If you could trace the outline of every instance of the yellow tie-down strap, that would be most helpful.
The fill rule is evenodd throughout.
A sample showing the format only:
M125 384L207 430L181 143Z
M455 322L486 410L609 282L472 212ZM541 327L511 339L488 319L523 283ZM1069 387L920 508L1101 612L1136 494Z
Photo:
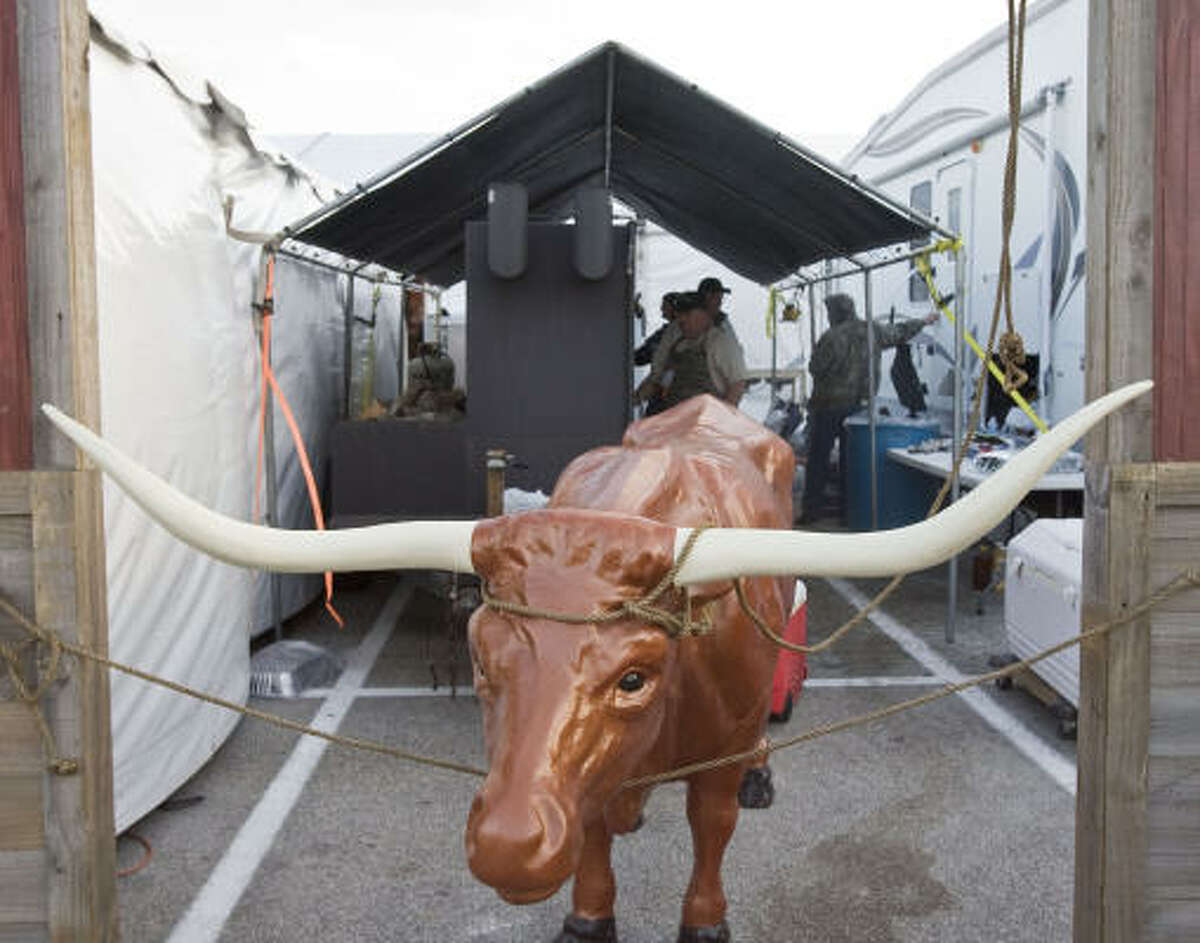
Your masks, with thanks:
M771 286L769 290L768 303L765 322L765 332L767 338L774 338L777 330L777 313L778 291L775 286Z
M957 320L953 313L941 297L933 281L932 272L929 263L929 256L935 252L958 252L962 247L961 240L944 239L934 244L925 252L915 257L915 265L925 281L931 298L939 310L953 323ZM988 358L976 340L964 327L964 336L967 343L979 359L984 362L991 373L1003 386L1005 382L1004 374L992 359ZM1048 426L1019 392L1014 388L1008 394L1022 411L1027 415L1041 433L1048 432Z

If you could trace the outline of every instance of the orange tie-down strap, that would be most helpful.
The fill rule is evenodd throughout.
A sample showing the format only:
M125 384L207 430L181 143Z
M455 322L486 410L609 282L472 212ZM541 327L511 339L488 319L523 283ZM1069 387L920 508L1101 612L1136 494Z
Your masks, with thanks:
M256 520L259 512L259 488L262 477L262 468L265 443L265 420L268 401L268 386L278 402L294 443L306 483L316 528L324 531L325 524L315 479L303 440L293 412L279 385L270 363L270 344L273 313L273 300L275 255L270 253L267 262L262 314L262 340L261 361L263 376L260 411L258 456L256 467L254 504ZM326 570L324 574L325 592L325 608L341 628L345 622L332 605L333 585L332 572Z

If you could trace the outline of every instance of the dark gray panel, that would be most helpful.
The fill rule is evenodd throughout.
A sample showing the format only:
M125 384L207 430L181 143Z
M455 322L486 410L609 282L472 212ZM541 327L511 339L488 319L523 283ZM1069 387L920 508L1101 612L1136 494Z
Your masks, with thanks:
M514 280L496 279L487 268L485 223L469 223L466 234L469 397L467 422L470 428L473 477L486 448L503 447L515 453L527 469L513 469L510 477L519 487L549 489L569 459L593 446L619 443L630 414L630 321L627 309L627 282L624 263L628 249L628 230L622 226L613 232L614 265L606 278L592 282L576 274L573 264L573 227L537 222L530 225L528 265L524 276Z
M425 519L469 517L472 506L468 486L465 422L390 420L339 422L331 433L331 480L333 525L341 527L384 519Z

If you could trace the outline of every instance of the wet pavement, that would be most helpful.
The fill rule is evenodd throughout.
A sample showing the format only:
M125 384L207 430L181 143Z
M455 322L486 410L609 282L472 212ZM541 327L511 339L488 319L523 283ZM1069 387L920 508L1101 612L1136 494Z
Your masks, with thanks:
M771 759L778 794L771 810L743 812L724 864L730 925L738 941L1049 941L1070 939L1075 799L1054 765L1070 770L1074 745L1057 737L1055 719L1027 694L987 688L971 703L957 695L902 715L777 753ZM132 829L154 847L149 864L118 882L124 941L550 941L569 907L569 887L537 906L511 907L470 876L461 837L477 779L339 747L298 748L296 734L244 720L213 760L175 796L202 800L154 812ZM349 627L339 632L315 606L290 622L287 633L337 650L367 678L362 686L297 700L254 700L254 705L305 722L329 717L344 702L339 732L476 765L484 764L478 707L468 688L448 697L447 682L470 683L465 657L430 597L440 580L386 577L343 583L335 600ZM930 691L946 674L986 672L988 657L1005 650L998 596L976 617L974 596L963 587L956 644L944 644L945 568L911 577L883 607L893 638L865 625L810 662L810 680L788 723L770 727L776 740ZM648 804L644 828L614 844L618 929L623 943L673 941L690 865L690 841L680 784L659 787ZM854 611L846 595L869 594L881 583L809 583L809 641L820 639ZM126 837L118 843L118 866L133 866L143 849ZM310 773L299 777L296 754L308 749ZM437 695L418 696L436 674ZM381 647L376 658L362 658L374 639Z

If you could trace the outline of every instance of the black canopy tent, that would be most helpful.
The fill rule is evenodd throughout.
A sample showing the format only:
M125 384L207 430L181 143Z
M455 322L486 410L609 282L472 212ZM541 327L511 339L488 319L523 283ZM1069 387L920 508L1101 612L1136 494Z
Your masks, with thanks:
M487 187L494 182L521 182L528 189L530 214L552 217L570 214L570 194L582 186L602 185L629 207L733 270L761 284L771 283L821 259L841 257L923 236L937 226L844 173L806 149L612 41L598 47L285 230L286 237L448 286L464 275L464 223L486 216Z
M550 488L567 460L589 448L618 441L630 417L632 335L627 309L632 276L624 265L595 281L569 262L570 228L559 224L575 211L577 192L597 187L735 272L761 284L774 283L817 261L844 257L860 268L856 254L926 236L939 227L796 144L616 43L606 43L289 227L280 236L448 287L467 277L471 328L467 334L467 384L472 399L464 420L453 424L342 422L333 433L333 515L339 524L406 517L469 516L483 512L482 467L487 449L499 448L520 455L524 468L512 483L526 489ZM494 268L486 251L490 192L500 183L523 185L530 213L524 231L536 263L514 278ZM631 226L613 234L614 256L621 258L635 234Z

